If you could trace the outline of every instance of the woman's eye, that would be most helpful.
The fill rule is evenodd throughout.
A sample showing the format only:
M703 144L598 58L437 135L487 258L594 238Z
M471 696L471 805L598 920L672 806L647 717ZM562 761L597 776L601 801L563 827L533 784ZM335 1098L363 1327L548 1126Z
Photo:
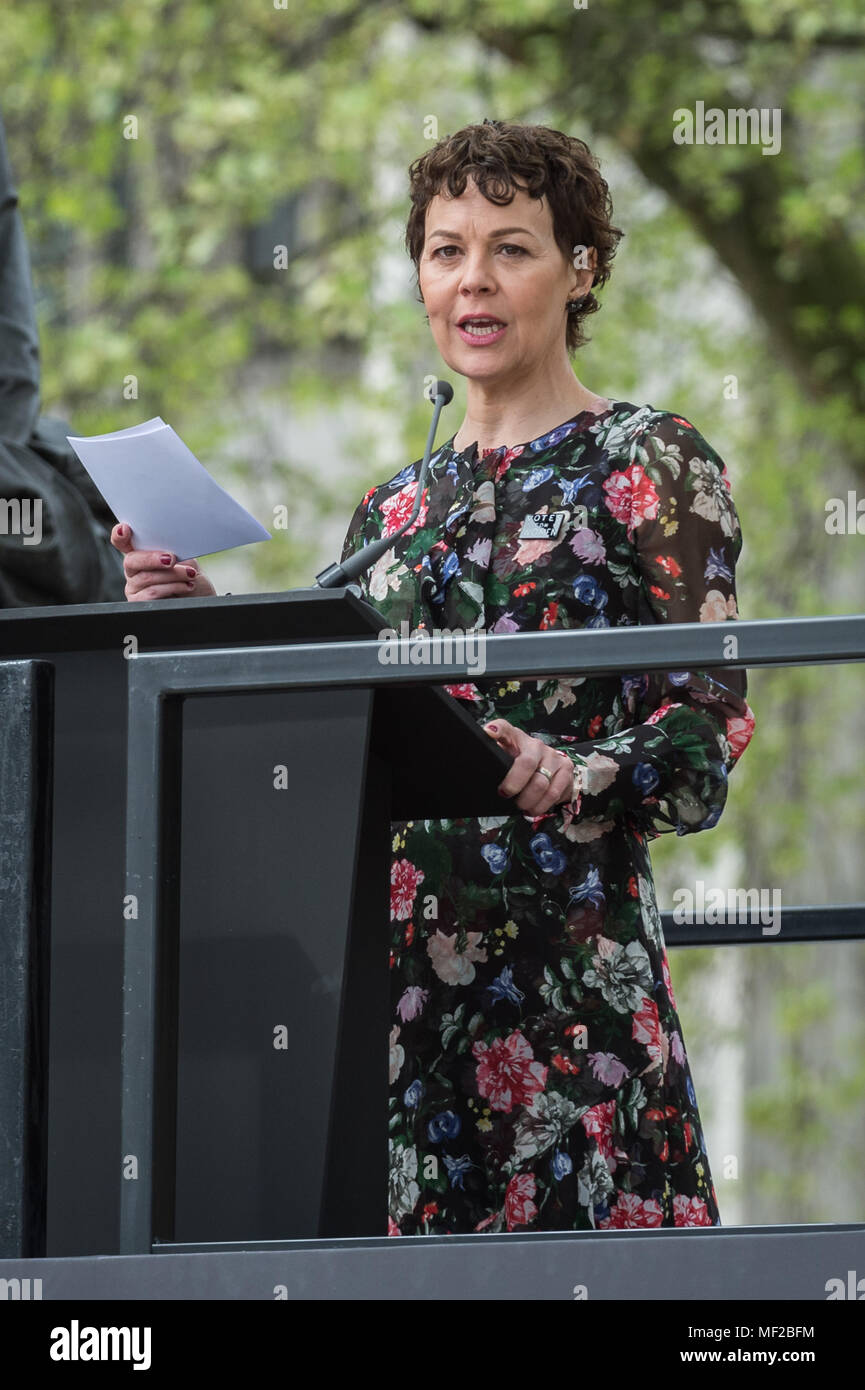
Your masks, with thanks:
M459 250L456 246L450 244L437 247L432 253L432 257L438 257L442 259L453 259L453 256L441 255L442 252ZM506 250L518 252L519 255L528 254L526 249L516 244L505 243L501 245L500 250ZM510 259L514 257L508 256L504 258Z

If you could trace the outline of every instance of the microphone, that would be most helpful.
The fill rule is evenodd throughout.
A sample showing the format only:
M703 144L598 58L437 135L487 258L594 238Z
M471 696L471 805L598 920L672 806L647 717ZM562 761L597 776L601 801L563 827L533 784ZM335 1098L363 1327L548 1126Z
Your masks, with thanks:
M325 588L346 586L373 565L381 555L391 549L395 540L413 524L419 512L441 409L453 399L453 389L447 381L437 380L435 384L434 410L418 480L415 502L410 517L398 530L363 547L340 563L334 563L315 576L315 586Z

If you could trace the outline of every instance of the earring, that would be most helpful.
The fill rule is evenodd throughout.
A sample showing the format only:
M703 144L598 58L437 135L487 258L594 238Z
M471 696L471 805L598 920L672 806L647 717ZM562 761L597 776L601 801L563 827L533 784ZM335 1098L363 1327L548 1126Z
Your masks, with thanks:
M588 296L584 296L581 300L569 300L566 304L566 308L569 313L575 312L583 306Z

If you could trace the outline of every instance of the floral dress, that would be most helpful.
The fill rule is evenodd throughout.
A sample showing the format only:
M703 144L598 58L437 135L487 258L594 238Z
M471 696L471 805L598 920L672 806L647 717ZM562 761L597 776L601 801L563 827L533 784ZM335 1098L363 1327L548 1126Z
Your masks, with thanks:
M568 676L445 686L482 724L501 716L584 767L582 800L535 817L524 814L393 823L391 874L390 1164L388 1230L393 1235L720 1225L719 1212L666 956L647 842L665 831L685 835L715 826L726 801L728 776L753 734L744 669ZM453 438L433 455L418 519L360 580L362 592L391 625L497 633L674 622L723 622L738 618L734 569L743 541L724 463L688 420L650 406L614 400L601 415L583 411L542 437L509 449L456 451ZM364 496L349 525L342 558L407 521L416 497L418 461ZM528 514L564 512L545 538L521 536Z

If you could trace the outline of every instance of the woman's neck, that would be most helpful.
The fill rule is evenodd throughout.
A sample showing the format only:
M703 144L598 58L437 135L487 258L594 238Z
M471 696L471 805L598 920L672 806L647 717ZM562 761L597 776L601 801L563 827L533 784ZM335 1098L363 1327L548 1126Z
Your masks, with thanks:
M589 391L574 379L574 389L543 402L523 396L516 400L472 400L470 395L465 417L454 438L454 448L460 453L477 441L479 456L486 449L496 449L503 446L512 447L542 436L560 424L585 410L600 413L609 408L609 400Z

